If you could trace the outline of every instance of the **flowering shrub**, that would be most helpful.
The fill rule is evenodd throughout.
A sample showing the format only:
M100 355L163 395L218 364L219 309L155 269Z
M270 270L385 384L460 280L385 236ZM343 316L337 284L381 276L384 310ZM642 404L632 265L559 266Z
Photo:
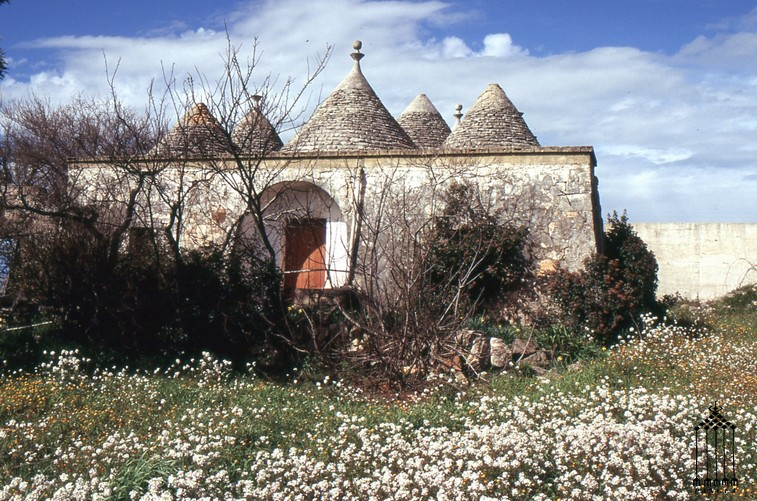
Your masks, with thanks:
M57 354L33 374L17 372L0 375L0 499L104 499L109 497L139 499L223 498L228 499L633 499L688 499L695 496L690 484L695 474L693 425L716 400L737 426L736 445L740 495L757 496L757 367L757 343L746 335L723 342L723 335L694 332L675 325L658 326L647 317L640 332L632 333L585 373L566 373L533 381L521 395L512 396L474 389L438 398L432 389L415 403L404 401L390 407L328 378L315 385L276 386L249 376L231 375L228 364L207 355L148 373L112 369L82 370L88 364L71 352Z

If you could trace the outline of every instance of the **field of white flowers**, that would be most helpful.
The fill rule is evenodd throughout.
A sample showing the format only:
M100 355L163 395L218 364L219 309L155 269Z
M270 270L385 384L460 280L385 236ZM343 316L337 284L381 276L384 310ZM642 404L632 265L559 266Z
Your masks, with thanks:
M716 401L724 407L723 414L736 424L737 497L757 498L757 345L754 337L728 331L708 334L673 326L654 326L651 322L601 358L577 371L558 371L526 381L522 393L498 391L497 386L456 389L449 382L413 401L378 401L328 379L317 384L276 385L251 376L231 375L228 364L208 356L148 373L124 370L84 370L89 362L75 353L54 354L33 373L4 373L0 380L0 499L408 499L696 499L692 484L695 472L693 427Z

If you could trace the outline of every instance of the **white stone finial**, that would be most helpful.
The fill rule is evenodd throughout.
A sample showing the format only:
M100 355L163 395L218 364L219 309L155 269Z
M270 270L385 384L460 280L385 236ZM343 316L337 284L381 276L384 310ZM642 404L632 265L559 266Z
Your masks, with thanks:
M364 57L364 54L360 53L360 49L362 48L362 42L359 40L355 40L353 43L353 49L356 51L351 54L352 59L357 63Z
M251 97L251 98L253 102L253 108L259 111L262 98L262 96L257 94L256 94L252 96Z
M463 115L462 111L462 107L463 108L461 104L457 104L455 107L455 112L453 116L454 116L456 120L455 124L459 124Z

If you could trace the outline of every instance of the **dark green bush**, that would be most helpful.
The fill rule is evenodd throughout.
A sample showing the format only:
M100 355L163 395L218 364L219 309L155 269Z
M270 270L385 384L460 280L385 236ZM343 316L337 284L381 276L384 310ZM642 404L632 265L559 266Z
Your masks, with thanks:
M103 358L132 363L184 353L194 354L207 350L223 358L242 361L279 342L273 333L283 328L283 315L279 296L280 274L272 263L247 256L241 251L224 253L216 249L203 249L184 252L178 257L156 246L153 253L131 249L113 254L109 240L72 221L62 221L53 231L29 237L22 242L14 267L13 294L27 298L47 320L52 320L57 330L49 334L51 342L81 346Z
M463 289L466 298L479 312L501 300L508 294L520 288L531 273L533 264L528 252L528 231L526 227L502 222L497 214L490 213L476 201L472 188L465 184L454 184L447 191L445 208L442 214L434 218L432 234L429 239L429 250L426 264L428 281L436 295L447 296Z
M54 326L46 321L36 323L28 323L24 325L15 325L11 324L0 327L0 369L6 371L34 367L43 360L42 355L44 350L53 351L59 351L67 346L63 345L56 337L49 335Z
M114 351L128 358L142 353L151 354L168 349L175 344L176 339L166 335L170 331L164 328L174 317L171 310L170 284L153 264L136 263L126 259L112 259L107 240L73 221L63 221L48 233L31 236L23 240L14 267L14 287L45 313L59 328L58 334L63 341L90 347L98 352Z
M208 350L233 360L242 360L265 349L269 344L278 345L275 332L283 328L283 312L279 298L281 279L280 272L270 260L263 260L238 252L227 255L217 249L189 251L176 270L176 304L173 309L179 313L180 323L179 327L184 336L183 343L187 351L194 352Z
M608 219L609 230L606 235L603 252L588 258L582 271L574 272L559 270L548 275L545 280L547 292L562 312L560 321L569 328L579 330L587 326L592 331L596 339L604 343L611 343L619 332L636 324L642 313L660 311L655 296L657 285L657 263L653 254L629 224L625 212L621 217L614 213Z

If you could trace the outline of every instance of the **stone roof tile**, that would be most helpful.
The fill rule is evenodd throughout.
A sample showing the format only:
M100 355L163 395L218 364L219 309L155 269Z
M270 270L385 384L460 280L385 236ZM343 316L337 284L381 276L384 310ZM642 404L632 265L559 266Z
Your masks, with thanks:
M437 109L431 102L425 94L419 94L403 112L398 119L399 125L405 130L416 145L421 148L439 148L450 133L450 128Z
M382 150L415 149L413 141L384 106L362 73L359 62L363 55L359 51L361 44L356 42L352 45L357 51L351 55L355 62L351 71L339 85L316 110L310 120L304 124L297 135L285 145L282 151L289 152L348 152Z
M158 154L185 157L224 156L230 154L232 146L227 134L218 122L212 115L205 104L198 103L178 121L176 125L171 129L162 143L157 146Z
M454 127L451 133L446 140L443 147L451 149L479 150L497 148L514 148L539 146L537 139L528 127L521 114L513 104L499 85L495 84L490 84L465 115L460 123Z
M240 150L244 154L263 154L281 149L283 143L280 138L275 129L260 108L260 96L253 96L254 102L253 107L249 113L243 118L235 128L232 135L233 142Z

